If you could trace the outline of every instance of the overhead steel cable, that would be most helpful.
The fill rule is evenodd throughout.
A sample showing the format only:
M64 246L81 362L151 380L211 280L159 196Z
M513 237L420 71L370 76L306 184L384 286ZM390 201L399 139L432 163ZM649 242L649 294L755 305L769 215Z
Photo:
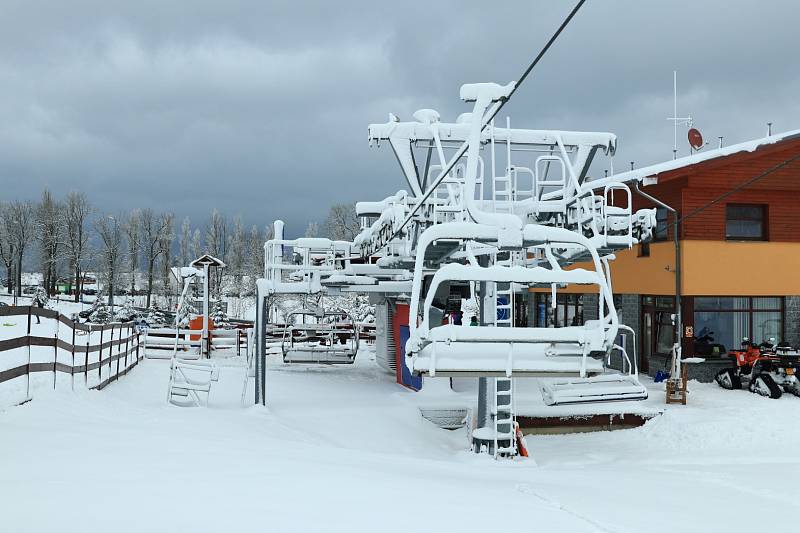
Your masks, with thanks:
M560 25L534 59L528 66L507 96L499 104L483 123L481 131L491 122L544 56L587 0L580 0ZM431 185L418 200L400 226L392 235L389 240L395 239L410 221L422 205L441 183L450 172L457 162L466 152L469 144L465 141L459 148Z

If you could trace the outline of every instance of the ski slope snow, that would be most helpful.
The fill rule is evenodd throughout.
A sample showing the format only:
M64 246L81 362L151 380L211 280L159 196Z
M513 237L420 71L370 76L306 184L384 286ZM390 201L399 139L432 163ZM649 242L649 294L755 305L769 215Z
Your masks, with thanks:
M372 351L362 351L354 367L287 366L272 360L268 375L268 408L239 406L244 368L237 359L221 361L221 380L213 386L209 408L179 408L165 403L169 362L146 360L131 373L102 391L40 390L30 403L0 411L0 514L3 532L43 532L242 531L256 529L267 531L484 531L504 528L544 531L586 532L746 531L775 529L793 521L790 510L797 509L800 462L795 452L800 433L795 422L800 399L787 396L777 401L692 382L689 406L673 406L641 428L599 433L526 437L533 460L497 461L468 453L466 432L441 430L419 416L418 403L423 396L399 388L375 366ZM657 385L651 385L651 396L662 398Z

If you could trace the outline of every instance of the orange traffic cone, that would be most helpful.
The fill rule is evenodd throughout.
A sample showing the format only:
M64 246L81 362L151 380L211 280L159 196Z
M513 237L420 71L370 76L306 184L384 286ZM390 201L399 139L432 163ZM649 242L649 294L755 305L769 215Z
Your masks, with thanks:
M515 433L517 446L519 453L522 457L528 457L528 452L525 443L523 434L520 428L519 423L515 421L514 423L515 427Z

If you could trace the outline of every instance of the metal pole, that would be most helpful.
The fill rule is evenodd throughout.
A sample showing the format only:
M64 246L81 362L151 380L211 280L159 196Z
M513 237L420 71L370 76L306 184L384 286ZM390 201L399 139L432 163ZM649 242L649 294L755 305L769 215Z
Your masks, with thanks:
M478 406L477 413L476 428L481 428L489 426L490 419L489 394L489 378L485 377L478 377ZM487 294L488 283L482 281L478 283L478 294L476 298L478 306L478 319L481 326L486 326L486 312L485 297ZM489 260L486 255L482 255L477 258L479 267L489 267ZM476 446L474 452L481 453L480 444L473 442Z
M207 345L209 325L209 266L206 262L204 265L204 291L203 312L204 316L203 321L203 327L201 345L201 355L207 356Z
M674 109L673 116L676 119L673 121L674 131L673 155L673 159L677 159L677 100L677 72L676 70L673 71Z
M643 191L639 187L638 180L634 184L634 189L638 194L659 206L665 208L673 214L673 237L675 252L675 322L677 351L676 355L677 357L676 368L680 371L680 363L683 332L682 315L682 301L681 297L682 287L681 249L679 233L680 229L680 221L676 210L662 201Z

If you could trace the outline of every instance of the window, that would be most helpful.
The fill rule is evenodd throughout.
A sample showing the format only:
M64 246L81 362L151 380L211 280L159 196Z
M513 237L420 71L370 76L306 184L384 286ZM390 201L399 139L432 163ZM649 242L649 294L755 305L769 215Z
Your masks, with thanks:
M729 349L738 349L744 336L758 343L764 342L772 338L780 342L783 331L782 307L783 303L781 297L696 297L694 301L694 355L707 356L717 355L724 356Z
M653 237L653 241L663 241L668 239L668 210L663 207L656 207L656 225Z
M537 306L537 315L535 321L535 326L540 327L552 327L579 326L584 324L583 311L583 294L557 294L556 309L552 308L552 298L550 294L543 293L539 293L536 298Z
M767 240L766 215L766 205L727 204L726 209L726 239L731 240Z

